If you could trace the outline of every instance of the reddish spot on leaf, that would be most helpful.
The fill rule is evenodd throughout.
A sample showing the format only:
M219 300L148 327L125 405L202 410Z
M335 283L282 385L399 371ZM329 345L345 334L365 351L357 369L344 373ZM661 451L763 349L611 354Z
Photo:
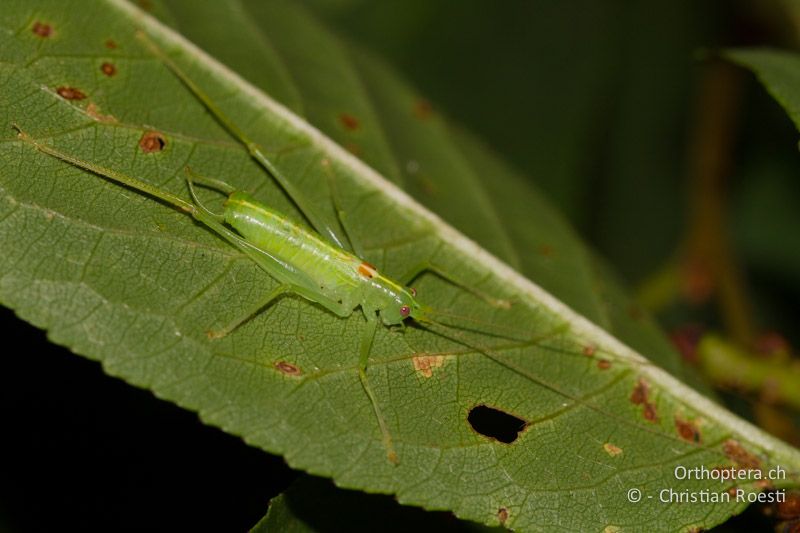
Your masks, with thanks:
M606 370L610 369L612 365L610 361L605 359L600 359L597 361L597 365L598 369L602 370Z
M342 125L347 129L353 131L358 130L360 126L360 123L358 119L352 115L345 113L339 114L339 120Z
M654 404L649 401L649 386L644 379L639 379L631 395L630 400L634 405L643 405L643 416L647 421L655 423L658 419L657 411Z
M151 131L146 131L140 139L139 144L140 149L145 153L153 153L162 151L166 145L166 140L161 133Z
M116 67L111 63L107 62L105 62L101 65L101 69L102 73L109 77L111 77L115 75L117 71Z
M274 367L280 372L286 375L293 376L298 376L302 374L300 368L293 364L289 363L285 361L278 361L274 363Z
M500 523L501 524L505 524L508 519L509 513L508 509L504 507L502 507L498 510L497 515L498 519Z
M648 386L646 382L642 379L640 379L635 386L630 398L631 402L637 405L640 405L646 403L648 398Z
M67 100L82 100L86 98L86 94L78 89L71 87L65 86L61 86L56 89L57 94L63 98Z
M746 469L755 470L759 470L761 466L760 460L754 455L745 449L737 440L730 439L723 443L723 450L726 456L738 466Z
M36 21L32 27L32 32L36 35L43 38L47 38L51 36L53 32L52 26L48 24Z
M596 351L596 347L593 345L588 345L583 347L582 354L588 357L592 357L595 355Z
M107 39L104 44L106 48L110 49L114 49L118 48L118 46L116 42L112 39Z
M431 104L428 100L420 99L415 102L413 110L416 117L421 120L426 120L430 118L433 113L433 109Z
M699 429L694 422L685 420L677 416L675 418L675 425L679 436L688 442L699 444L701 441L701 435Z

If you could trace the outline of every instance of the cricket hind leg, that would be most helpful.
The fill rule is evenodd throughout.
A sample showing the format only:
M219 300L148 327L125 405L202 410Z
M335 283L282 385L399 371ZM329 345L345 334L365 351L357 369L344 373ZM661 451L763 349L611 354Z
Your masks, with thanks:
M392 464L399 465L399 458L394 448L393 440L388 425L377 400L377 398L368 380L367 371L369 357L373 343L375 334L379 321L376 310L363 309L366 323L362 331L360 346L360 351L358 368L359 376L362 386L370 402L378 423L382 438L382 442L388 459Z
M293 293L320 305L340 318L345 318L352 314L353 306L348 302L337 301L315 292L301 285L296 285L289 283L284 283L273 290L246 311L238 316L220 329L207 332L207 336L211 339L219 339L226 336L270 306L276 299L286 294Z
M326 222L322 216L315 210L312 203L305 194L288 179L263 152L261 147L248 136L216 103L199 85L144 33L140 31L136 35L147 47L190 91L219 123L248 150L250 156L258 162L276 182L295 205L314 229L325 238L341 248L346 249L345 241L336 228Z

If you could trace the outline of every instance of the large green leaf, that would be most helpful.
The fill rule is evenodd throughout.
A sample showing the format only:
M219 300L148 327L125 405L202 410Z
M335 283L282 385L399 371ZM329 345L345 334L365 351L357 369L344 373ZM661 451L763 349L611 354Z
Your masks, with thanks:
M717 406L630 348L677 372L674 357L655 328L632 309L624 294L530 185L464 133L456 133L382 63L343 44L293 2L218 3L172 2L156 5L156 14L240 70L287 106L280 105L155 20L120 1L67 2L8 2L0 17L0 121L9 125L0 147L0 301L74 351L101 361L106 371L198 413L206 421L286 459L294 467L334 478L342 486L396 494L400 502L455 512L459 517L526 530L560 528L572 530L680 528L718 524L747 504L735 500L714 504L671 505L658 501L660 490L727 492L734 484L703 480L675 480L674 467L741 465L785 468L789 475L774 486L797 486L800 454ZM279 149L274 162L313 198L320 211L334 218L322 165L333 169L352 234L367 247L367 259L392 275L430 257L468 283L513 302L511 309L496 309L432 276L419 280L420 300L479 322L515 340L462 331L459 335L491 351L491 356L416 328L378 331L368 374L396 443L400 465L388 463L372 408L360 385L355 363L363 317L339 318L299 298L286 297L222 340L210 341L205 332L232 319L276 283L242 255L179 212L44 155L16 139L11 122L64 151L186 195L181 171L185 165L248 189L292 218L301 219L264 173L134 35L144 29L254 137L270 149ZM466 415L479 403L512 413L529 423L512 444L503 444L473 431ZM517 270L494 258L389 182L403 187ZM148 153L139 145L151 130L163 135L164 148ZM735 486L745 491L762 491L764 484L740 479ZM642 489L644 501L629 503L628 489Z

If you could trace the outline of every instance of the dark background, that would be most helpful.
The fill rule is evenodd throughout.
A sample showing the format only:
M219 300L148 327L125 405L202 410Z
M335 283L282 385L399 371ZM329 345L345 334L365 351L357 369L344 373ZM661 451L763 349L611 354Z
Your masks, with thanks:
M699 141L693 133L702 109L697 99L713 61L701 59L704 52L727 46L766 44L791 48L796 32L777 1L654 0L634 2L556 1L490 1L320 0L306 2L338 33L379 53L396 66L450 119L474 131L543 189L586 238L636 288L675 256L690 223L692 150ZM100 366L47 342L45 334L16 319L8 309L0 309L0 333L6 347L0 360L0 411L4 428L0 460L0 529L27 531L61 528L132 530L190 528L232 531L247 529L263 515L270 497L285 489L296 476L281 460L244 445L239 439L202 425L196 416L103 374ZM759 331L774 331L791 344L800 341L796 328L800 298L800 190L796 131L784 113L746 71L738 71L721 90L738 92L728 131L732 137L722 197L726 236L740 265ZM713 301L687 303L678 300L659 314L668 332L692 323L707 328L726 328ZM730 531L770 525L754 506L722 527ZM749 400L732 396L733 406L746 414Z

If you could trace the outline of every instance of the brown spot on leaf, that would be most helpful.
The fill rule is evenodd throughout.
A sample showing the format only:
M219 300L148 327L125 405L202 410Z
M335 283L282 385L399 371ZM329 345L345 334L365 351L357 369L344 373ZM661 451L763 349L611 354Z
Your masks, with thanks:
M631 402L637 405L640 405L646 403L648 398L648 386L646 382L641 378L636 384L630 398Z
M694 421L684 420L677 415L675 418L675 424L678 435L685 441L698 444L701 442L701 436L700 431Z
M755 470L759 470L761 466L760 460L754 455L745 449L737 440L730 439L723 443L723 450L726 456L738 466L746 469Z
M633 391L630 397L630 401L634 404L643 406L643 416L647 421L655 423L658 419L657 412L654 404L649 401L649 386L644 379L639 379L635 386Z
M61 86L56 89L57 94L63 98L67 100L82 100L86 98L86 94L79 90L79 89L67 86Z
M432 116L433 112L433 108L431 104L428 100L424 99L418 99L414 104L413 110L414 114L418 119L423 120L427 120Z
M658 418L657 413L655 407L652 403L645 403L643 410L643 415L646 420L653 423L657 422Z
M106 40L104 44L106 48L110 49L114 49L119 48L117 44L114 40L110 38Z
M339 114L339 120L342 125L347 129L353 131L358 130L360 126L360 123L358 119L352 115L345 113Z
M440 355L434 355L420 354L412 358L412 362L416 372L427 378L432 377L434 368L439 368L443 366L445 357Z
M606 370L610 369L612 365L610 361L605 359L598 359L597 364L598 369L602 370Z
M109 123L116 123L117 121L115 117L111 115L102 114L98 106L95 103L91 102L86 106L86 113L91 117L96 120L100 122Z
M101 72L105 75L109 77L111 77L115 75L117 71L116 67L111 63L107 62L104 62L101 66Z
M139 148L145 153L161 152L166 146L166 140L161 133L153 131L146 131L139 140Z
M497 517L501 525L505 524L508 519L509 513L508 509L504 507L500 507L502 508L499 508L497 513Z
M593 357L596 352L596 347L593 345L588 345L584 346L582 351L583 355L587 356L588 357Z
M285 361L278 361L274 363L274 367L280 372L286 375L293 376L298 376L302 374L302 373L299 367L295 365Z
M547 244L543 244L538 247L538 250L539 254L545 257L552 257L554 254L554 249L551 245Z
M52 35L53 31L52 26L48 24L37 21L33 24L32 28L32 32L36 35L42 38L48 38Z
M615 457L623 453L622 449L615 445L610 443L606 443L602 446L605 452L612 457Z

